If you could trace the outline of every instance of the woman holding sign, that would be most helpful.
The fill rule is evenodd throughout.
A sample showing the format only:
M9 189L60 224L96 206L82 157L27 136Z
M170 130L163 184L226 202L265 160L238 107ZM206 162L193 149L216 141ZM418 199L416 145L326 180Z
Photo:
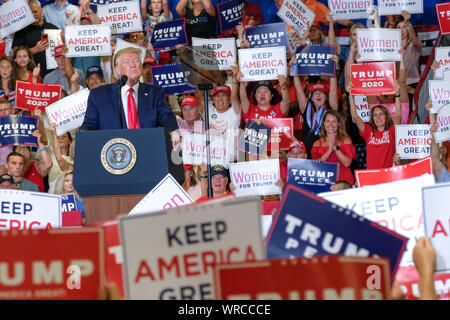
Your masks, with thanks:
M42 80L39 74L40 72L40 64L36 66L33 59L29 48L21 46L17 48L14 54L14 59L16 70L17 70L18 80L20 80L32 83L42 83Z
M316 160L338 163L339 180L344 180L348 182L352 185L354 184L354 177L351 171L350 166L353 159L356 159L356 150L350 138L346 133L345 124L339 112L333 110L329 110L325 113L323 123L320 130L320 139L314 142L311 152L311 159Z

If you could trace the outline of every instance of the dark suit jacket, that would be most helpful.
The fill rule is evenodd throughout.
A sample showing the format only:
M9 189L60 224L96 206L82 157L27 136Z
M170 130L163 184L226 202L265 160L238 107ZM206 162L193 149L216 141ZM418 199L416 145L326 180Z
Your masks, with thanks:
M119 95L118 82L105 85L96 88L91 91L88 98L87 108L84 120L80 130L126 129L127 125L123 108L119 108ZM148 83L140 83L138 90L138 113L139 123L141 128L149 128L162 127L166 128L169 133L179 128L174 114L165 101L162 87L153 85Z

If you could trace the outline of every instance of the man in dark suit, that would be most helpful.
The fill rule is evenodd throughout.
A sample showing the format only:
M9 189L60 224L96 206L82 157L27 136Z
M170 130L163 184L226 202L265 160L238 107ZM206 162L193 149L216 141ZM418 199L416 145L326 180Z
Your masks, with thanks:
M128 78L126 84L123 85L120 91L121 105L119 105L119 81L114 83L101 86L92 90L89 95L85 118L80 130L129 129L164 127L171 135L174 146L179 143L178 125L174 114L165 101L162 87L157 86L147 83L140 83L139 79L141 76L143 67L140 58L140 50L131 47L120 50L117 54L114 59L115 70L119 77L126 75Z

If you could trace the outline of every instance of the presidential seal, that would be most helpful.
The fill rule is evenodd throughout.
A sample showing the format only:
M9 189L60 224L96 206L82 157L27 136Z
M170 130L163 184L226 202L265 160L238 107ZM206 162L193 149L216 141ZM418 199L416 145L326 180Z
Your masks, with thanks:
M125 139L121 138L116 138L107 142L102 149L101 154L101 161L105 169L112 174L119 175L125 174L131 170L135 165L137 156L135 148L132 143Z

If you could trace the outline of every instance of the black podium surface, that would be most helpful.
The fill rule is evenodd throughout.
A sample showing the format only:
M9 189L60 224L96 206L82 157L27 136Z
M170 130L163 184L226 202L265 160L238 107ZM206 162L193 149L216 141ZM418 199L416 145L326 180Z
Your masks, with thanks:
M184 179L184 173L182 161L178 165L173 163L171 159L172 146L169 134L165 132L163 128L146 128L148 129L84 131L77 132L74 165L74 186L80 196L125 195L146 194L169 173L182 185ZM134 160L134 164L130 170L130 165Z

